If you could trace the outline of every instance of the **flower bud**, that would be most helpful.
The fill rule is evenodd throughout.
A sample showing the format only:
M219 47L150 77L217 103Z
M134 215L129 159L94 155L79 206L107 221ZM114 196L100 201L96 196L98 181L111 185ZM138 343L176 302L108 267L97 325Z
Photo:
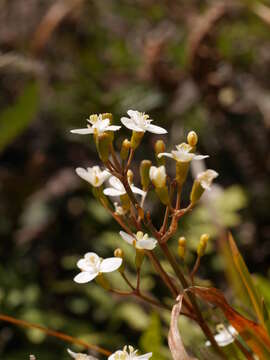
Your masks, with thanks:
M109 119L110 120L110 124L112 124L113 120L113 115L110 113L103 113L102 115L101 113L103 121L105 119Z
M112 135L105 132L97 137L96 142L98 153L100 158L103 162L107 162L110 154L110 146L112 142ZM112 131L111 133L113 133Z
M144 132L138 132L134 131L132 132L131 143L131 148L135 150L140 144L142 139L144 135Z
M188 174L189 166L189 162L183 162L177 161L176 164L176 181L179 187L183 187L182 186L185 182Z
M186 238L184 237L180 237L178 240L178 254L180 258L184 259L186 250Z
M117 257L124 259L124 253L122 249L120 248L118 248L114 250L114 256ZM122 263L120 267L118 269L119 272L122 273L123 273L125 269L125 264L123 260Z
M199 257L203 256L205 253L205 252L207 245L208 242L210 237L209 234L202 234L200 238L199 244L197 249L197 253Z
M149 172L150 168L152 164L153 163L149 160L143 160L140 165L140 174L142 187L145 192L148 188L150 183Z
M129 184L132 184L133 182L134 174L132 170L130 168L127 172L127 176Z
M190 131L187 136L187 141L190 146L195 147L198 141L198 137L195 131Z
M164 157L159 158L158 155L158 154L166 152L165 151L165 145L164 141L160 139L161 140L157 140L155 144L155 151L156 159L158 166L165 165L166 160L165 159Z
M120 154L120 156L122 160L126 160L128 156L131 144L129 140L127 139L125 139L122 143Z

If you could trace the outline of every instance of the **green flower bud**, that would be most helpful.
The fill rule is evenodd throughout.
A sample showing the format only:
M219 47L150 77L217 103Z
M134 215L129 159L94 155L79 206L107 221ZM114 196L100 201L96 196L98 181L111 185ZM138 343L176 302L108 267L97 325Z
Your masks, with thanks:
M131 144L129 140L127 139L125 139L122 143L120 154L120 156L122 160L126 160L129 154L129 152Z
M159 158L157 154L164 153L166 148L164 141L160 139L161 140L157 140L155 144L155 151L156 159L158 166L165 165L166 160L165 159L164 157Z
M140 144L142 139L144 135L144 132L138 132L134 131L132 132L131 143L131 148L135 150Z
M121 248L117 248L116 250L115 248L114 255L116 257L118 257L123 259L124 261L124 253L122 249ZM118 270L121 273L123 273L125 269L125 264L123 260L122 263Z
M127 172L127 176L129 184L132 184L133 182L134 175L132 170L130 168Z
M155 190L156 193L160 200L164 205L168 205L170 201L168 189L169 188L165 185L164 187L160 188L156 187Z
M181 259L184 259L186 250L186 238L184 237L180 237L178 240L178 254Z
M128 211L130 210L130 200L128 194L122 194L124 195L120 195L120 199L123 210L127 212Z
M152 164L153 163L149 160L143 160L140 165L140 175L142 187L145 192L148 188L150 183L149 172L150 168Z
M202 234L200 238L199 245L198 243L197 253L199 257L202 257L205 253L205 252L207 245L208 242L210 237L209 234Z

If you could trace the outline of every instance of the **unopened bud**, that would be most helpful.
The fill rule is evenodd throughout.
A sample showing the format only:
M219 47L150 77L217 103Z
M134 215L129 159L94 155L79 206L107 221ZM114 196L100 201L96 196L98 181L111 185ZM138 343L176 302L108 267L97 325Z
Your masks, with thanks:
M166 159L165 161L165 157L158 158L158 154L163 153L164 153L166 148L163 140L157 140L155 144L155 151L156 159L158 166L165 165Z
M178 185L178 186L182 187L182 186L185 182L188 174L189 166L189 162L183 162L177 161L176 164L176 181Z
M202 234L200 238L199 244L197 249L197 253L200 257L204 255L205 253L205 252L207 245L208 242L210 237L209 234Z
M184 237L180 237L178 240L178 254L180 258L184 259L186 250L186 238Z
M134 131L132 132L131 143L131 148L135 150L140 144L142 139L144 135L144 132L138 132Z
M187 141L190 146L195 147L198 141L198 137L195 131L190 131L187 136Z
M124 254L123 250L120 248L118 248L114 250L114 256L120 258L124 259L123 260L121 265L118 269L119 272L122 273L123 273L125 269Z
M129 140L127 139L125 139L122 143L120 154L120 156L122 160L126 160L128 156L130 148L131 145Z
M134 175L132 170L130 168L127 172L127 176L129 184L131 184L133 181Z
M124 257L124 253L122 249L120 248L118 248L114 250L114 256L116 257L123 258Z
M194 204L199 201L201 197L205 190L201 185L201 183L197 180L195 180L193 184L192 189L190 195L190 201L193 205Z
M102 117L103 120L108 119L110 120L110 124L112 124L113 120L113 115L110 113L104 113L103 112Z
M130 200L128 194L122 194L124 195L120 195L120 199L123 210L126 212L130 210Z
M103 162L107 162L110 154L110 146L112 142L112 135L107 133L104 133L97 136L96 142L98 153L100 158Z
M150 183L149 172L150 168L152 164L150 160L143 160L140 165L140 175L142 187L145 192L148 188Z

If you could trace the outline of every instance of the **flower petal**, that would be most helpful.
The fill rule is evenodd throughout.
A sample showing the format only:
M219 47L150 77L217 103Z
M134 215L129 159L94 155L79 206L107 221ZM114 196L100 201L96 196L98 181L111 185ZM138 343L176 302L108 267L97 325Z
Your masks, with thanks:
M144 132L144 130L136 125L133 119L130 119L126 117L122 117L121 120L122 124L129 129L135 131L140 132Z
M155 125L149 124L145 126L146 130L152 133L159 134L166 134L167 132L167 130L161 127Z
M76 277L75 275L74 281L77 283L86 283L91 281L99 274L97 273L92 273L84 271L80 272Z
M136 247L139 249L153 250L156 246L157 242L157 240L153 238L150 238L146 239L138 240L136 244Z
M158 156L158 158L160 158L164 156L166 157L173 158L173 155L170 153L159 153Z
M77 267L83 271L87 271L88 272L93 273L95 272L93 268L93 266L89 265L89 262L84 258L85 259L80 259L77 263Z
M80 177L84 180L90 183L91 185L93 181L93 177L91 172L81 167L79 167L75 169L75 171L79 177Z
M124 241L125 240L128 243L132 245L133 245L135 239L136 242L136 238L123 231L120 231L120 235Z
M125 194L125 191L118 190L114 188L107 188L105 189L104 189L103 193L108 196L119 196Z
M195 155L193 159L196 160L201 160L209 157L209 155Z
M146 192L141 189L140 189L137 187L133 185L130 186L133 193L138 194L142 196L145 196Z
M120 126L110 125L112 126L109 126L105 129L108 131L116 131L120 129L122 127Z
M112 258L108 258L103 260L101 263L100 267L100 271L103 273L112 272L118 269L121 265L123 260L121 259L123 258L113 257Z
M116 177L115 176L111 176L109 180L110 185L114 188L118 190L119 190L123 191L124 187L120 180Z
M93 133L93 129L89 127L90 128L84 128L71 130L70 132L76 134L83 134L81 135L91 134Z
M147 360L151 358L152 356L152 351L151 353L147 353L143 355L139 356L136 356L136 359L139 360Z

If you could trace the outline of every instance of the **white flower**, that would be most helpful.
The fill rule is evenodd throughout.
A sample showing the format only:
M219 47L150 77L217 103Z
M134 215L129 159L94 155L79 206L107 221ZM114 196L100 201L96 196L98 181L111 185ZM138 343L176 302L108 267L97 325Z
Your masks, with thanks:
M97 358L93 357L92 356L80 353L76 353L72 351L69 349L67 349L67 351L71 357L75 359L76 360L97 360Z
M161 188L165 186L166 182L166 177L167 177L166 173L166 169L164 165L163 165L159 167L151 166L149 172L149 177L156 187Z
M108 360L147 360L151 358L152 357L152 353L148 353L143 355L137 355L137 351L139 350L133 350L135 349L131 346L128 346L128 351L126 345L123 350L119 350L109 356Z
M150 124L153 120L149 119L149 115L146 114L141 112L132 110L128 110L127 113L130 117L122 117L121 120L122 124L129 129L138 132L144 132L148 131L157 134L163 134L167 133L167 130L161 127L154 125Z
M123 231L120 231L120 234L123 239L124 240L128 243L132 245L137 249L153 250L156 247L157 241L156 239L148 236L148 234L144 234L140 231L136 233L138 234L133 234L132 236L127 233Z
M221 325L220 330L218 328L219 333L215 335L215 339L219 346L224 347L222 346L226 346L234 342L234 338L238 335L238 333L235 329L235 328L230 325L227 329L223 326L225 325ZM206 341L206 346L210 346L211 345L210 341Z
M115 131L120 130L121 126L110 125L110 119L108 118L103 119L101 114L98 115L96 114L92 115L91 115L89 119L87 119L87 120L89 124L87 124L87 128L77 129L71 130L71 133L86 135L87 134L93 134L100 135L107 131Z
M176 161L183 162L189 162L193 160L201 160L210 156L206 155L197 155L191 152L192 148L193 147L186 143L181 143L180 145L176 145L176 149L178 150L172 150L171 153L162 153L158 154L159 159L160 158L163 156L169 157L175 159Z
M215 178L218 177L218 173L215 171L211 169L209 169L207 170L202 172L198 174L196 180L199 182L203 189L208 190L210 190L211 186L212 183Z
M84 258L80 259L77 263L78 268L82 271L74 278L74 282L81 283L86 283L91 281L95 278L101 273L105 273L112 272L116 270L120 267L122 263L122 259L114 257L105 259L100 258L96 253L90 252L84 255Z
M120 196L126 194L126 191L123 184L122 183L119 179L113 176L111 176L109 180L109 182L112 187L109 187L103 190L104 194L108 196ZM130 187L133 193L138 194L142 196L145 196L146 193L142 190L138 188L132 184L130 184Z
M76 172L78 176L90 183L91 185L95 187L99 187L109 178L110 174L107 170L101 170L99 166L92 166L94 167L89 167L86 169L79 167L75 169Z

